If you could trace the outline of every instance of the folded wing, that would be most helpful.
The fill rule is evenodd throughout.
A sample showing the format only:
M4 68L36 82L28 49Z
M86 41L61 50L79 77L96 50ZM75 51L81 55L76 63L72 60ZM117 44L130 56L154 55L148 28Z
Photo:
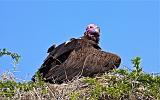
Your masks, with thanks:
M43 78L46 82L55 83L62 83L65 81L71 80L75 78L75 77L84 76L92 76L99 73L103 73L119 66L121 61L120 57L114 54L107 52L101 51L99 45L94 42L89 40L81 39L74 39L67 43L64 43L55 48L51 51L39 70L40 73Z

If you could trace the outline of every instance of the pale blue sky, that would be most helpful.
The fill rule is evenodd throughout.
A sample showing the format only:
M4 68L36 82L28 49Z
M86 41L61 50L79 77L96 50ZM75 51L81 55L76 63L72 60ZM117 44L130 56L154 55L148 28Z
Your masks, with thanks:
M132 57L139 56L142 58L142 66L145 71L150 73L154 72L155 73L160 72L160 51L159 47L160 43L160 30L159 19L160 17L159 4L158 0L133 0L129 1L125 0L88 0L83 1L77 0L78 1L68 0L63 1L55 0L39 0L41 1L33 0L21 0L23 1L17 0L0 0L0 48L7 48L9 51L16 52L21 55L21 59L17 67L18 72L16 74L19 78L24 79L27 74L29 74L27 80L31 79L30 78L40 66L47 55L46 51L53 43L57 44L57 45L66 41L73 37L77 38L82 36L85 29L86 25L90 23L94 23L100 26L101 30L100 45L104 51L112 52L117 54L122 58L122 62L121 69L123 65L130 67L131 63L130 60ZM7 57L0 57L0 73L4 71L12 68L11 59Z

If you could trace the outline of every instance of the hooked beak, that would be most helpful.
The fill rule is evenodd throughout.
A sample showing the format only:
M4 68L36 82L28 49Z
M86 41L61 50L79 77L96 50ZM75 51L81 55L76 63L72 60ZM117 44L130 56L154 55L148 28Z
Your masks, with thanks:
M98 26L95 30L96 33L100 33L100 28Z

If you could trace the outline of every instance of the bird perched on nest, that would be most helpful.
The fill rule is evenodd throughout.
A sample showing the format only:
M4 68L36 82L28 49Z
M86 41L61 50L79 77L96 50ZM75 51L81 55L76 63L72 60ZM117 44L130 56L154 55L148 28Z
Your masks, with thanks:
M77 77L81 77L82 76L87 77L85 76L91 77L97 74L106 72L115 68L118 68L120 64L121 60L120 57L115 54L107 52L101 51L101 49L99 46L100 29L97 25L93 24L89 24L88 26L87 24L86 30L84 33L84 34L85 35L78 39L73 38L68 42L63 43L56 47L55 45L51 46L48 50L49 55L47 57L44 61L44 62L38 71L42 77L45 82L56 83L61 83L72 80L73 79ZM34 81L34 76L33 79Z

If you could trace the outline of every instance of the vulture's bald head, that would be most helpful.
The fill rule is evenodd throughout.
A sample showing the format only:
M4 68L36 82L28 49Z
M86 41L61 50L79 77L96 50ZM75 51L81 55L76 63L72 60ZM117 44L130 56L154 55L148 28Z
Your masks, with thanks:
M99 43L100 31L100 29L97 25L93 24L89 24L88 26L87 24L86 30L84 34L84 37L90 40L92 40L96 42L97 43Z

